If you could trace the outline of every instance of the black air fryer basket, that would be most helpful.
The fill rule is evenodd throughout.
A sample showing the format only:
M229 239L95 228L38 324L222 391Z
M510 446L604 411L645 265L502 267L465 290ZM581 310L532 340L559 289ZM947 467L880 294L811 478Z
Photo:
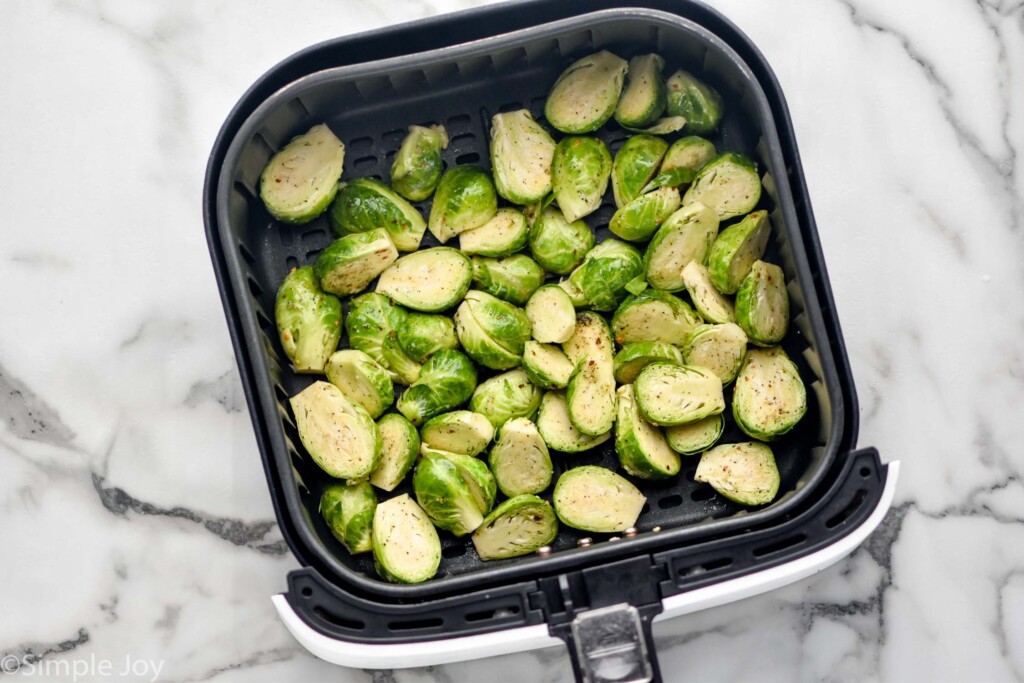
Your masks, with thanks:
M858 424L856 396L785 102L772 72L748 39L713 10L691 1L538 0L496 6L327 42L292 56L262 77L232 110L215 144L206 175L204 211L209 246L277 518L289 547L305 568L290 574L286 604L309 633L352 647L399 646L492 634L541 625L568 642L578 678L603 681L598 666L610 656L636 661L634 680L659 679L650 639L650 622L669 602L713 586L740 586L742 578L784 567L808 567L828 549L878 515L888 474L873 450L855 451ZM757 160L766 188L759 208L768 209L774 229L767 259L785 268L794 319L784 346L808 384L809 412L794 431L773 445L783 480L778 499L753 511L729 502L692 480L698 458L685 459L680 476L665 482L634 481L649 499L633 537L619 539L561 528L551 555L482 563L468 540L444 535L438 578L418 585L391 585L378 577L367 554L351 556L336 542L316 510L321 491L332 481L302 452L286 400L315 379L293 373L278 341L272 313L276 289L291 268L309 264L333 238L325 216L305 226L280 225L268 215L258 197L258 177L267 159L293 136L325 121L346 144L344 178L374 176L387 180L389 166L409 124L443 123L451 141L444 155L447 166L471 163L489 167L487 143L490 117L499 111L527 108L541 121L547 91L568 62L601 48L625 56L654 51L664 56L670 68L682 67L701 75L724 96L727 115L713 141L719 149L743 152ZM618 466L611 441L598 452L554 456L556 474L581 463ZM587 220L602 240L615 207L609 200ZM599 133L614 153L630 133L611 124ZM746 439L730 421L723 442ZM594 537L591 547L576 546L583 535ZM429 233L423 247L436 245ZM394 493L409 492L408 481ZM418 204L425 216L430 201Z

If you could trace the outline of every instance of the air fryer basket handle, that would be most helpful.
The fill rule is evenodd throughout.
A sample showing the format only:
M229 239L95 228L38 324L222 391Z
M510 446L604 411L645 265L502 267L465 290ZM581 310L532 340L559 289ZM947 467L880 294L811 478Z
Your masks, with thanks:
M661 609L637 608L626 603L583 612L557 633L566 643L576 683L662 683L652 632L653 616Z

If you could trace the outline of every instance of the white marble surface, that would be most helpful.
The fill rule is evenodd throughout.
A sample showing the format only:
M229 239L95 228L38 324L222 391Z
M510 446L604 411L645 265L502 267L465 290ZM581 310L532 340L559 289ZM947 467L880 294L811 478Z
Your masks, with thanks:
M302 651L280 624L268 600L295 565L276 529L204 241L199 204L206 154L227 111L252 80L289 53L322 39L477 4L471 0L244 2L79 2L7 0L0 5L0 402L0 654L58 663L110 661L110 676L95 671L77 680L152 680L153 668L119 679L125 660L161 662L160 681L565 681L569 665L558 650L421 670L368 672L335 668ZM1024 679L1024 451L1019 434L1024 398L1024 4L1007 0L779 0L761 3L721 0L715 4L752 36L774 66L789 100L861 400L861 442L905 463L896 506L877 534L850 558L816 577L760 597L659 625L657 632L663 668L689 681L1008 681ZM71 669L54 666L24 679L72 680Z

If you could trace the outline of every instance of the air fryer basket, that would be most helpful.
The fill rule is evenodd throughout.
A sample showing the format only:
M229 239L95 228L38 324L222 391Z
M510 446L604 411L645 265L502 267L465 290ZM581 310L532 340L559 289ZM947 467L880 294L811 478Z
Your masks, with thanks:
M655 547L667 547L701 535L730 533L783 515L813 490L837 454L843 415L843 397L829 347L797 221L774 120L761 86L741 59L725 43L698 25L669 14L646 10L606 10L445 50L322 71L297 80L264 101L245 122L230 146L220 178L217 197L218 225L231 281L241 297L241 342L247 346L255 369L256 395L251 407L267 422L273 460L284 483L284 508L308 549L345 585L383 596L408 598L445 593L631 555ZM473 163L489 167L487 144L490 117L497 112L526 107L541 121L544 98L559 72L574 58L604 47L626 57L651 50L664 55L670 68L683 67L705 76L725 97L727 114L720 132L711 138L720 149L741 151L758 160L766 189L760 206L771 213L774 231L767 258L784 266L790 290L794 325L784 347L799 366L809 388L809 412L797 429L773 446L783 478L780 499L763 509L749 511L726 501L692 479L697 459L686 459L680 476L663 483L636 482L649 500L639 522L641 535L616 543L576 549L580 533L562 526L552 556L482 563L467 540L443 535L443 559L437 579L417 586L394 586L377 579L369 556L350 556L334 539L317 513L318 498L330 479L302 452L286 401L314 379L292 373L280 346L272 317L275 290L290 268L310 263L333 238L325 218L300 227L275 223L258 200L258 176L268 157L294 135L325 120L347 145L344 177L375 176L386 180L391 161L409 124L444 123L452 141L445 153L446 165ZM555 456L557 474L582 462L618 466L612 443L593 453ZM586 220L603 240L614 208L609 196L600 210ZM611 124L600 132L613 153L630 134ZM723 441L744 439L730 420ZM429 210L429 200L419 205L425 215ZM424 246L435 245L428 233Z

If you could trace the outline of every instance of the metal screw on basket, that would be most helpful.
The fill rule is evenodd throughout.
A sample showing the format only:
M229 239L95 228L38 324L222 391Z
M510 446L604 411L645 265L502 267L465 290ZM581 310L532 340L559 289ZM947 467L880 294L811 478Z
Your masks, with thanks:
M552 550L551 546L543 546L538 548L536 552L540 556L547 556L551 554Z
M661 531L661 527L660 526L656 526L652 528L652 532L659 532Z
M609 542L613 542L621 540L620 537L616 536L615 536L608 538Z
M635 527L630 527L623 532L625 537L632 537L638 535L638 529Z
M579 547L586 547L591 546L593 542L590 537L583 537L576 542Z

